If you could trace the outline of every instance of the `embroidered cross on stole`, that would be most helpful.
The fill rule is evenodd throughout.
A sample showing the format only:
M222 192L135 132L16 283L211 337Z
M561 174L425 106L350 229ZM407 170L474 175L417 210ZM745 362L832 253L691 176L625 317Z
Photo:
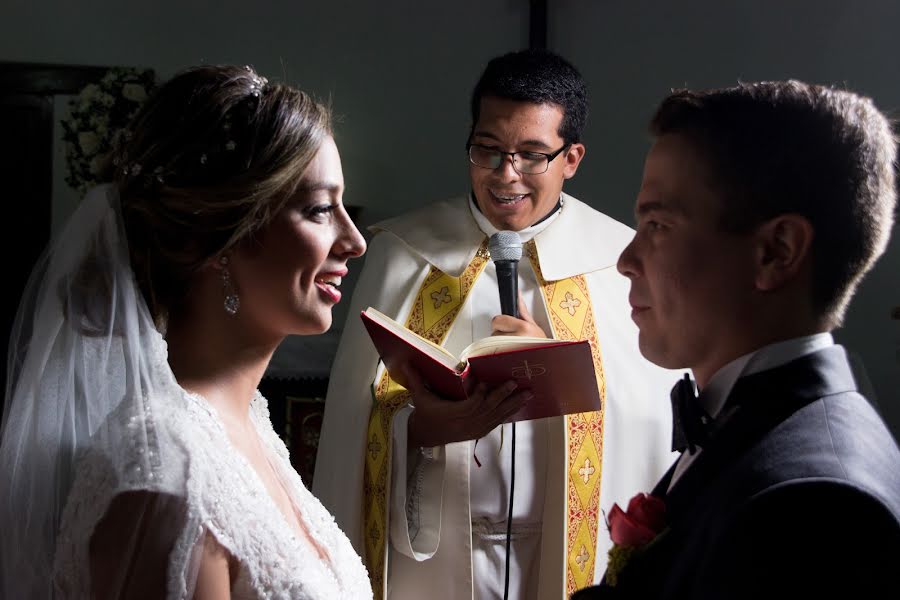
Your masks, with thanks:
M586 280L581 275L554 282L545 281L541 272L534 241L529 241L525 247L540 286L550 319L553 337L562 340L589 340L592 352L601 402L601 411L566 416L567 465L565 482L566 530L566 555L565 592L559 591L565 597L592 582L600 514L599 506L605 385L598 338ZM375 599L381 600L384 595L389 532L388 527L392 420L397 410L409 403L411 395L385 372L373 386L374 401L368 427L364 476L364 520L365 560L371 580ZM432 266L421 285L405 324L407 328L434 343L442 345L477 278L482 272L489 258L486 239L478 249L474 258L459 277L452 277Z

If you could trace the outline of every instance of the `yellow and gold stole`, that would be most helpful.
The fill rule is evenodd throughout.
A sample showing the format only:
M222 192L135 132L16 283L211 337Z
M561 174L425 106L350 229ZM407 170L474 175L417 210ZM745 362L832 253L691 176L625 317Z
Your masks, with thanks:
M565 497L567 510L566 553L566 596L592 582L599 522L600 471L602 452L603 407L605 403L605 386L599 345L586 280L581 275L554 282L546 282L541 273L534 241L529 241L525 247L540 286L549 315L554 338L564 340L590 340L601 403L601 411L566 416L567 465ZM365 510L364 519L365 559L376 600L382 600L387 566L389 498L392 420L397 410L409 403L410 394L385 371L374 386L374 401L368 427L364 476ZM449 276L432 266L421 286L404 326L434 343L442 345L476 280L486 265L489 256L486 239L460 277Z
M535 242L531 240L524 245L542 291L554 338L567 341L589 340L601 403L601 410L566 416L566 471L565 475L566 527L566 589L563 597L567 598L575 591L592 583L595 563L598 531L600 521L600 489L603 441L604 408L606 404L605 381L598 336L586 278L579 275L553 282L546 282L541 271Z

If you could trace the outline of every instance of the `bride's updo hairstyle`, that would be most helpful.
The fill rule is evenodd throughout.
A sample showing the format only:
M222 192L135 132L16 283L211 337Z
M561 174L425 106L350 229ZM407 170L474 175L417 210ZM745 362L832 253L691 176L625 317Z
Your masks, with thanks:
M330 111L303 92L284 84L271 84L248 67L204 66L185 70L157 89L135 118L115 154L115 181L119 190L132 267L141 290L155 319L178 309L193 274L211 258L252 237L254 232L268 223L294 193L302 175L331 131Z

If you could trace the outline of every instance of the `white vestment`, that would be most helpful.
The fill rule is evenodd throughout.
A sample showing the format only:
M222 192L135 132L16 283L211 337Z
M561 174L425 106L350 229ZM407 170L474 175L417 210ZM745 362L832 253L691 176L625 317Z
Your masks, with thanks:
M502 597L511 438L508 424L479 441L450 444L428 456L405 453L405 423L410 409L401 409L395 417L387 589L389 599L426 598L433 600ZM382 373L377 354L357 315L369 305L404 323L422 282L432 265L455 277L465 269L486 236L496 231L467 198L445 202L378 224L350 308L350 314L331 374L313 489L361 554L365 550L362 536L364 444L372 400L372 384ZM671 422L668 393L678 375L654 366L641 357L637 345L637 329L629 317L628 281L615 270L616 259L633 234L632 230L563 193L563 208L543 222L520 232L524 240L534 236L542 272L548 282L584 274L589 286L606 380L606 397L600 504L606 513L615 501L623 505L637 491L648 491L676 457L669 451ZM566 461L563 417L517 423L515 490L510 598L564 598L566 501L563 490ZM444 344L453 354L491 333L490 319L500 313L496 271L490 262L473 287ZM550 335L549 320L532 267L526 258L519 263L519 286L529 311L540 326ZM603 575L610 542L602 523L598 532L594 581Z

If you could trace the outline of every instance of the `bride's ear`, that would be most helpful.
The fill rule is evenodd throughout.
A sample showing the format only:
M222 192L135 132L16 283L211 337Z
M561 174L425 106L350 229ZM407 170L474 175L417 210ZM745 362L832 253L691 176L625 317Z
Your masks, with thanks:
M221 272L225 270L228 270L232 260L230 253L224 252L213 256L203 263L202 270L211 269L217 272Z

